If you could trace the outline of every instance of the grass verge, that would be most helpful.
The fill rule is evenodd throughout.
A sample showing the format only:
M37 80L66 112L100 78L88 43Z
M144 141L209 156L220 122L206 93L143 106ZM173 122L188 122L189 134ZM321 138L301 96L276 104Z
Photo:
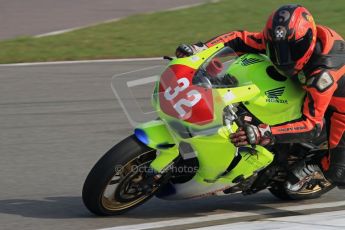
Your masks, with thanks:
M38 38L30 37L22 37L0 42L0 63L11 63L26 62L95 59L162 56L163 55L173 55L176 46L181 43L190 43L207 40L219 34L236 29L255 31L260 31L263 27L268 16L274 9L288 2L284 0L260 0L254 1L232 0L225 0L215 3L209 3L196 7L174 11L169 11L131 16L116 22L106 23L58 35ZM343 21L344 9L344 0L302 0L292 2L306 6L314 16L317 23L331 27L343 36L345 31L345 25Z

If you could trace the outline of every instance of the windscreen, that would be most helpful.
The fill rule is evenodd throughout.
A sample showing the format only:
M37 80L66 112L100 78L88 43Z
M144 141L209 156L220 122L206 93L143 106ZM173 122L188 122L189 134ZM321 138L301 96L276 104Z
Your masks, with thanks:
M196 85L207 88L227 88L234 87L238 86L238 82L235 76L232 76L229 72L229 67L234 63L238 56L236 54L231 48L225 47L207 59L200 67L195 74L193 78L193 84Z
M118 101L114 100L115 108L123 110L130 124L134 127L141 123L156 119L158 115L156 109L152 105L151 101L155 85L160 78L161 73L163 72L166 67L166 61L163 60L148 66L142 67L144 63L139 63L138 67L133 68L128 71L124 73L115 74L112 78L111 85L113 91Z
M246 84L246 80L242 77L235 76L231 75L231 69L235 66L241 67L242 65L246 64L246 60L240 60L232 49L228 47L224 47L205 59L199 67L195 69L183 64L175 64L167 67L168 61L164 60L157 62L153 65L128 71L129 72L114 75L111 83L114 94L118 100L117 107L121 107L133 128L141 123L156 119L159 116L157 112L162 111L172 117L195 124L207 124L214 120L214 110L215 106L213 98L216 91L206 89L238 87L240 85ZM193 55L190 59L199 58ZM241 75L246 75L242 70Z

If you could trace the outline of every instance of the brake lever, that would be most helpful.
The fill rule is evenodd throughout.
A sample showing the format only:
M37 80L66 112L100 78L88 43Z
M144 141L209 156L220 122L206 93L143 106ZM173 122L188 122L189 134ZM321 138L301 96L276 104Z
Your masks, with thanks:
M234 133L231 127L233 122L239 127L237 128L242 128L247 134L247 130L246 130L249 125L242 120L241 119L235 112L233 108L235 107L232 105L228 105L226 108L227 111L230 115L230 117L225 120L226 122L227 127L230 132L230 133ZM251 146L256 152L256 146L255 144L251 144Z

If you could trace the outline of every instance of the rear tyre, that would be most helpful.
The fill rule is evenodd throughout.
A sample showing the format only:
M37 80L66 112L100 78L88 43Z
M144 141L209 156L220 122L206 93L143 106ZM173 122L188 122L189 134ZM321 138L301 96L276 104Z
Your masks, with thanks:
M270 188L268 189L272 195L273 195L279 199L287 201L298 200L313 199L321 197L321 196L329 191L335 187L331 184L329 184L322 188L320 186L316 186L312 191L306 192L300 191L302 192L293 193L289 192L285 187L284 183L280 182L275 184Z
M110 149L94 166L87 177L84 184L82 194L82 198L85 205L92 213L103 216L108 215L115 215L123 213L142 204L154 195L158 188L153 188L150 193L146 192L143 188L145 185L145 179L146 169L156 156L156 151L143 144L133 135L128 137Z

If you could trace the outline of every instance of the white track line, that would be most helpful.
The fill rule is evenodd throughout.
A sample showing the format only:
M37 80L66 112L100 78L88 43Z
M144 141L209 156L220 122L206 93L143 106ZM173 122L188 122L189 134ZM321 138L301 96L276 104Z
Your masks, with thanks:
M70 32L81 29L85 29L84 28L96 26L101 24L114 22L122 19L124 18L113 18L115 19L106 20L96 23L87 24L83 26L68 28L69 29L64 29L50 32L37 35L33 36L36 38L45 37L50 36L57 35L65 33Z
M94 63L100 63L117 62L140 61L154 61L162 59L163 58L158 57L155 57L151 58L144 58L122 59L114 59L92 60L70 61L43 62L25 63L2 64L0 64L0 67L23 66L47 65L70 64ZM56 35L69 32L80 29L97 25L104 23L108 23L117 21L122 19L124 18L117 18L113 19L102 21L98 23L90 24L84 26L69 28L37 35L33 36L38 38L41 37ZM170 9L164 9L160 12L168 11L172 11L194 7L208 3L216 3L220 1L218 0L209 0L208 2L204 1L200 3L193 4L170 8ZM144 13L145 14L151 14L156 12L158 11L153 11Z
M120 18L116 18L107 20L101 21L97 23L93 23L82 26L64 29L50 32L37 35L33 36L37 38L43 37L57 35L65 33L70 32L77 30L82 29L89 27L95 26L101 24L113 22L118 21L127 17L121 17ZM139 12L136 14L151 14L157 12L162 12L173 11L190 8L202 5L208 2L204 1L200 3L198 3L180 6L166 9L162 9L162 11L153 11L145 12L141 13ZM209 2L213 3L220 2L217 0L212 0ZM128 16L132 16L132 15L128 15L127 18Z
M149 61L154 61L163 60L163 58L161 57L154 57L150 58L136 58L116 59L108 59L94 60L90 60L70 61L63 61L47 62L43 62L23 63L4 64L0 64L0 67L4 67L23 66L31 66L48 65L52 65L71 64L75 64L94 63L99 63L126 62L130 62Z
M322 203L302 205L291 206L276 208L271 208L256 210L251 211L253 212L231 212L220 214L209 215L196 217L186 218L182 218L170 220L154 222L140 224L120 226L100 229L103 230L137 230L157 228L177 226L192 224L203 222L222 220L237 218L242 217L248 217L262 215L281 213L291 211L301 211L314 209L329 208L334 207L345 206L345 201L340 201L336 202Z
M240 229L260 230L264 229L267 230L280 229L284 230L301 229L305 230L326 229L336 229L341 230L345 228L345 210L335 211L320 213L304 215L298 215L285 217L271 218L259 221L240 222L234 223L217 225L199 228L193 228L189 230L217 230Z
M138 69L133 70L126 72L116 74L112 76L113 79L117 77L132 73L134 73L145 70L153 69L159 67L159 65L153 65L155 66L150 66Z

